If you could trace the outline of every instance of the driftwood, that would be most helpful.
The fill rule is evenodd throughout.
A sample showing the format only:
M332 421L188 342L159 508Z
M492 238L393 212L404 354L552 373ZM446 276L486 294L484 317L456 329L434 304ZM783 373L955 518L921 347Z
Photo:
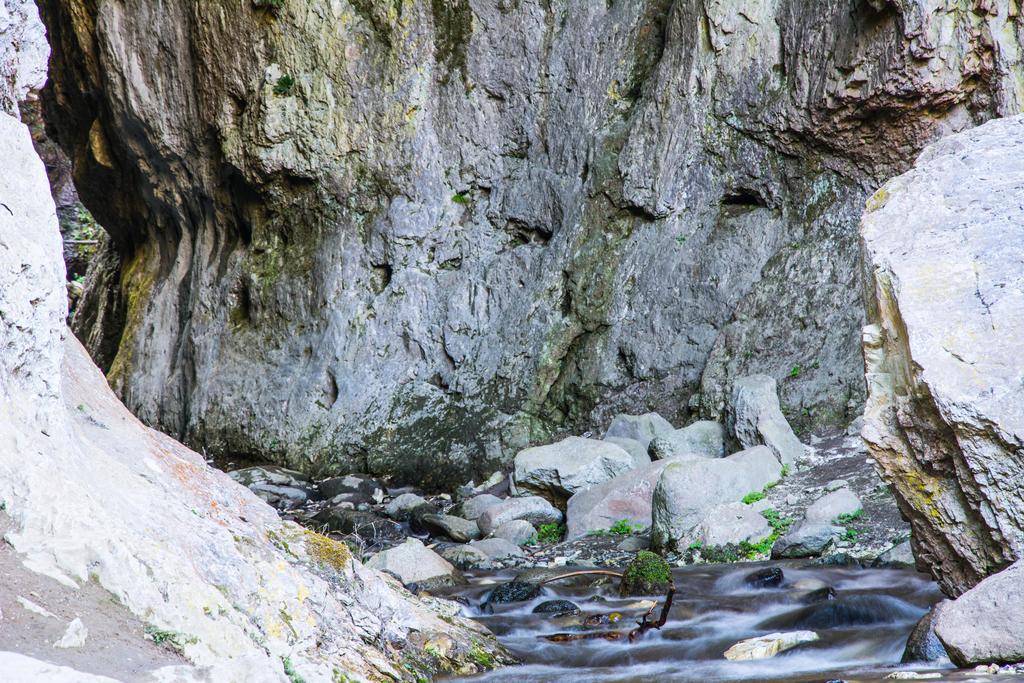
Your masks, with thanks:
M629 641L633 642L648 630L653 629L659 630L664 626L667 621L669 612L671 608L676 588L673 581L669 586L659 619L655 623L649 620L654 611L656 605L652 606L638 623L638 627L629 633Z
M571 642L601 639L611 641L617 641L626 638L630 643L634 642L647 631L652 629L659 630L666 624L676 590L674 582L669 585L659 618L655 621L650 620L658 604L653 604L637 623L638 627L628 632L622 631L601 631L570 633L558 633L539 637L552 642ZM575 572L550 579L552 581L578 574L595 573L606 573L601 570ZM591 625L585 621L583 625ZM586 619L590 621L593 617Z
M595 569L591 570L577 570L545 579L540 582L541 586L556 581L577 576L586 575L602 575L615 577L620 579L624 576L621 572L617 572L610 570Z

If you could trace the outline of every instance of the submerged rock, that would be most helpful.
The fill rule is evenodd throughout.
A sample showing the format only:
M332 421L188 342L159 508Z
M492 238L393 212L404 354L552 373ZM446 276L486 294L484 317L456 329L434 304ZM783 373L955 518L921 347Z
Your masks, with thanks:
M577 492L602 483L633 468L635 459L621 448L609 442L572 436L553 444L525 449L515 456L513 479L518 490L563 500Z
M778 567L768 567L748 574L743 579L744 584L754 588L773 588L778 587L782 584L784 577L784 573L782 569Z
M924 662L934 662L949 658L944 646L935 633L934 624L935 617L946 603L945 601L933 607L915 626L908 637L904 652L901 659L901 663Z
M806 449L793 432L780 407L775 379L767 375L754 375L737 379L733 386L729 415L729 426L742 447L747 448L763 444L769 447L783 465L792 465L804 455Z
M500 585L494 588L488 595L485 604L502 604L514 602L520 602L532 600L543 595L543 587L538 583L526 582L514 580Z
M819 640L818 634L812 631L795 631L797 632L773 633L741 641L730 647L724 654L725 659L734 661L753 660L769 658L802 644Z
M1024 556L1024 501L1019 484L1024 478L1024 419L1024 388L1020 370L1024 347L1024 185L1024 117L995 120L937 142L927 148L910 171L886 183L868 203L861 229L869 291L868 321L862 336L868 392L863 435L871 454L911 523L914 552L923 567L929 567L948 595L957 596L991 574Z
M546 601L536 606L531 613L538 614L567 615L580 614L581 611L578 605L570 601L561 599Z
M851 626L892 623L918 619L925 611L900 599L888 596L858 596L854 595L815 603L802 608L773 617L761 623L759 628L792 630L797 629L808 629L817 630Z
M720 423L711 421L698 421L681 429L661 434L650 442L649 451L651 459L658 460L690 456L694 456L710 458L721 458L727 454L725 443L726 432L724 428Z

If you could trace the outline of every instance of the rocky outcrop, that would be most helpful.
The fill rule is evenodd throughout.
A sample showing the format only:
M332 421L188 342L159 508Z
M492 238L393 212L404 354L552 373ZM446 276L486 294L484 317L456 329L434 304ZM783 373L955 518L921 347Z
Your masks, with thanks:
M942 134L1021 108L1020 36L1006 3L900 2L770 0L752 8L727 0L440 2L230 3L40 0L55 52L46 112L73 160L81 196L112 235L114 257L90 276L75 327L127 405L143 420L210 452L259 455L299 469L358 470L441 484L469 469L478 474L561 427L592 429L618 411L657 410L682 425L690 409L720 420L732 378L763 371L781 380L782 405L804 425L846 424L863 398L856 334L862 324L855 227L868 187L902 169L915 151Z
M1024 118L1017 117L993 122L934 144L923 153L912 170L886 184L869 200L861 228L868 279L868 324L863 336L868 395L863 435L883 477L890 483L903 513L912 523L914 551L920 567L930 570L948 594L955 596L1021 557L1024 546L1024 501L1019 492L1024 473L1024 384L1020 360L1024 355L1024 200Z
M933 616L934 633L945 647L951 660L962 667L993 663L1017 663L1024 660L1024 627L1017 616L1024 605L1024 562L1017 562L1008 568L986 579L953 601L943 603Z
M6 540L31 571L46 575L75 590L69 601L85 600L85 586L96 584L153 630L178 645L192 665L154 673L151 680L334 681L341 675L360 680L401 679L410 675L429 676L441 670L468 672L507 658L487 632L458 617L459 605L439 600L418 601L382 575L359 564L343 544L279 519L274 510L226 475L207 466L201 456L142 424L122 406L76 339L67 334L64 271L56 216L42 163L33 151L29 131L15 118L0 111L0 519ZM26 680L59 675L62 680L86 680L72 673L14 667L6 656L5 675ZM82 623L78 642L93 618L89 603L75 604ZM444 658L431 653L429 638L442 638L451 643Z

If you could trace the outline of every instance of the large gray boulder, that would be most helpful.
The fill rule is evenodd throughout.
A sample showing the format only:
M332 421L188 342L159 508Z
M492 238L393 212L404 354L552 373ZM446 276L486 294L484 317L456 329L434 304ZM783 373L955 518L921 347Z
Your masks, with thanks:
M720 458L727 454L725 429L721 423L710 421L698 421L686 427L661 434L652 440L649 446L649 454L652 461L677 457L695 456L711 458Z
M737 545L744 541L755 543L770 535L772 530L766 519L760 512L767 508L762 500L760 504L748 505L741 502L725 503L711 508L703 517L687 540L697 541L707 546Z
M811 524L833 524L842 515L852 515L862 510L862 505L860 500L854 492L848 488L841 488L817 499L807 508L804 517L805 521Z
M525 449L515 456L513 477L516 487L521 491L542 495L557 500L563 500L577 492L604 482L633 468L635 458L621 448L607 441L571 436L557 443Z
M501 503L502 499L496 496L489 494L481 494L468 499L461 504L460 509L460 516L469 520L477 520L484 511Z
M592 531L609 528L617 521L625 519L632 525L647 527L651 525L653 492L662 471L669 461L657 461L637 468L599 485L577 493L568 500L566 513L567 527L566 541L585 536Z
M769 446L783 465L792 465L804 455L806 449L796 436L782 412L778 398L776 381L771 376L758 374L739 378L734 382L728 416L728 425L737 440L744 449L763 444Z
M641 441L629 437L604 437L606 441L620 447L632 456L634 467L639 467L647 464L651 461L651 457L648 453L648 445Z
M1019 561L1008 568L985 579L953 601L945 603L934 616L933 625L935 633L944 646L951 660L962 667L991 663L1016 663L1024 660L1024 597L1024 561Z
M1024 498L1019 491L1024 474L1024 383L1021 371L1024 348L1024 168L1024 117L997 120L935 143L922 154L912 170L886 184L870 200L861 226L869 283L868 326L863 329L863 344L869 394L862 434L883 478L889 483L913 529L912 542L920 565L930 567L946 593L955 596L990 574L1022 557L1024 550Z
M658 549L679 549L681 543L695 528L712 508L722 503L735 502L750 492L759 491L782 476L782 467L771 450L763 445L720 459L670 460L658 479L652 501L652 546Z
M773 559L788 559L816 557L830 549L845 531L844 527L826 523L808 523L802 520L775 542L771 552Z
M640 415L632 415L620 414L614 418L605 434L605 439L616 438L628 438L640 442L646 447L653 439L662 434L670 432L674 429L673 425L657 413L652 412Z
M524 520L536 526L543 524L556 523L563 521L563 514L548 501L538 496L526 496L509 498L494 506L490 507L483 512L476 521L481 531L485 536L492 534L500 525L513 520Z
M366 566L392 574L404 584L421 584L428 582L433 586L450 585L459 583L463 580L458 570L451 564L417 539L409 538L402 544L374 555L366 562Z

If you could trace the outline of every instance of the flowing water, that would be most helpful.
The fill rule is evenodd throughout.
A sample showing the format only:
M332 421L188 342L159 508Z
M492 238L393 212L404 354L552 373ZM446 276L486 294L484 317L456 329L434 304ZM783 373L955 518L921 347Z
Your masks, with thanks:
M904 570L811 567L782 563L692 566L673 571L677 590L667 623L660 631L650 630L635 643L602 639L551 643L542 636L558 633L581 632L574 618L531 613L540 602L562 598L575 602L588 615L622 613L621 621L592 630L629 630L646 609L637 598L620 599L614 582L602 586L547 584L543 596L527 602L494 605L492 615L479 608L495 585L513 579L514 573L471 575L470 586L459 589L458 594L469 601L464 614L487 626L524 664L466 679L476 681L631 683L645 681L766 681L823 682L838 679L849 681L880 681L897 669L940 673L938 680L976 680L977 673L957 671L948 664L899 666L907 635L927 609L943 597L926 575ZM722 653L738 641L775 632L813 629L821 638L771 658L755 661L727 661ZM785 581L776 588L751 588L742 579L752 572L767 567L782 567ZM835 590L830 600L793 586L803 578L825 583ZM659 603L654 614L659 614L664 596L648 596ZM1022 680L1017 676L999 675L997 680Z

